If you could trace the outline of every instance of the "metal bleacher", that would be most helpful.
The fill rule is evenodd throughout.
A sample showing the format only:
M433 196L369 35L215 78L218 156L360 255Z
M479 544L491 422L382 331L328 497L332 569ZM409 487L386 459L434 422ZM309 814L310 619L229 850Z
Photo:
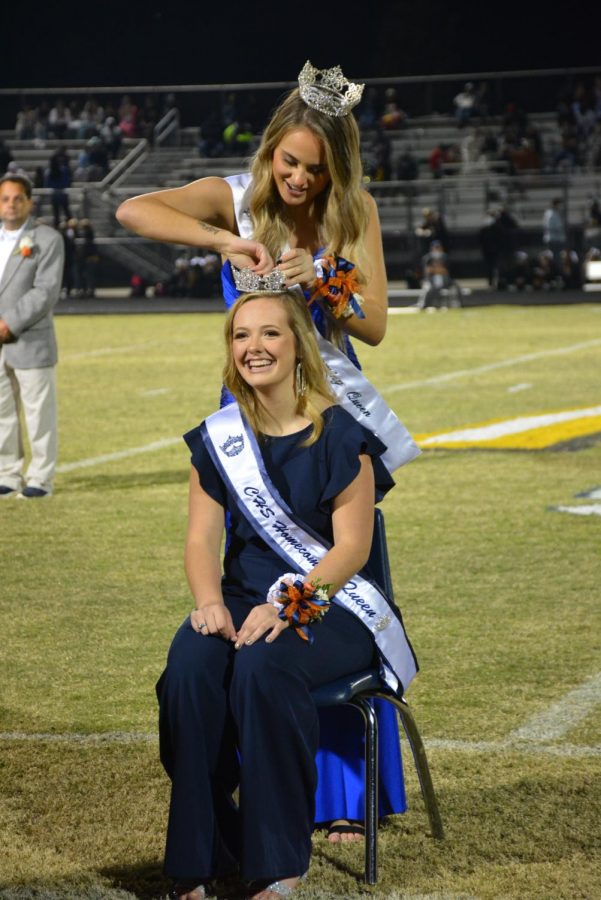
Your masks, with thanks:
M433 149L440 144L459 145L469 129L459 129L453 116L432 114L410 118L403 129L386 132L394 165L402 153L409 151L419 166L419 177L411 181L366 181L366 186L378 204L389 274L397 278L417 250L413 232L426 206L442 213L452 237L452 261L456 274L461 275L481 261L477 235L489 207L505 205L516 218L530 250L540 244L542 216L551 199L560 196L563 200L568 226L575 235L582 228L592 196L601 196L601 172L590 167L554 172L550 163L561 143L556 114L542 112L528 117L542 139L543 165L540 171L510 175L498 161L470 165L460 162L445 165L443 177L433 178L428 162ZM233 156L205 158L197 152L198 125L178 128L173 118L158 123L153 139L125 139L120 158L113 161L108 175L100 182L74 182L68 192L73 216L91 219L102 254L130 272L136 271L152 282L164 278L171 272L178 249L132 236L117 223L114 211L124 199L141 193L179 186L209 175L223 176L248 170L249 157ZM12 131L0 131L18 166L32 175L39 168L45 169L53 152L60 147L67 152L73 171L86 144L85 140L16 141ZM50 189L35 189L36 214L50 220ZM366 172L371 168L374 133L366 131L361 135ZM502 121L490 117L477 125L498 134Z

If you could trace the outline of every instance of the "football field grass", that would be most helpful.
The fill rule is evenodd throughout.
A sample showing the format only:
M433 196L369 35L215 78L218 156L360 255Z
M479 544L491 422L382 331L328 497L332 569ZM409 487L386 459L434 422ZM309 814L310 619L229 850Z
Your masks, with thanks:
M379 348L358 348L364 369L411 431L432 448L396 475L397 486L383 502L396 595L422 669L407 695L426 746L446 832L443 843L431 839L410 753L403 742L410 810L380 830L380 879L376 888L362 886L363 846L332 847L316 834L311 871L298 899L359 897L452 900L459 898L601 898L601 322L601 304L564 307L491 307L418 315L391 315L386 339ZM157 759L155 686L173 633L192 606L182 566L189 456L180 436L217 407L222 363L222 314L76 317L57 318L59 349L60 467L53 498L41 501L8 500L0 502L0 898L99 899L164 898L169 888L161 873L169 785ZM218 897L238 896L222 884Z

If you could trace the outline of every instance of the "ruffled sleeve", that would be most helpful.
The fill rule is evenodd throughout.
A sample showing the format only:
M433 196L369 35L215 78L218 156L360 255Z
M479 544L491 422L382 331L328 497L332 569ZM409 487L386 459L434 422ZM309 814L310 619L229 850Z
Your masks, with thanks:
M325 424L323 436L324 470L328 473L321 497L321 502L325 504L350 485L360 471L359 456L363 454L370 456L373 464L376 490L375 501L379 502L394 485L394 481L381 459L382 454L386 452L386 447L379 438L359 424L353 417L339 406L333 406L324 415Z
M198 472L200 483L204 491L222 506L227 507L227 491L223 482L220 477L202 438L200 425L184 434L183 438L191 452L191 463Z

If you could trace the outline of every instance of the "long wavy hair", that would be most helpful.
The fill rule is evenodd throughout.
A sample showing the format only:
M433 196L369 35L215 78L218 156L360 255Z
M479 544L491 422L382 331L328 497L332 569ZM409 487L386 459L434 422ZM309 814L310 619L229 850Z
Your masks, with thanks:
M301 363L305 384L305 392L296 394L296 413L308 419L313 426L312 432L303 445L308 446L317 441L323 430L322 414L324 399L328 405L337 403L328 383L327 371L319 350L312 321L304 298L294 290L275 294L256 292L241 295L228 311L224 327L226 350L226 360L223 372L223 383L235 398L254 432L258 435L268 426L270 417L253 388L249 386L237 369L232 349L234 321L237 313L242 306L257 299L272 298L281 303L287 314L288 323L294 335L297 359Z
M322 141L330 182L315 199L313 208L319 241L327 252L343 256L354 262L361 280L361 271L367 267L367 261L364 257L362 242L368 223L368 212L363 195L359 129L352 113L342 117L332 117L307 106L296 88L279 105L266 128L252 162L253 185L250 210L254 226L254 238L267 246L273 258L277 258L288 241L291 223L286 205L278 193L273 177L272 164L274 151L287 132L302 127L308 128Z

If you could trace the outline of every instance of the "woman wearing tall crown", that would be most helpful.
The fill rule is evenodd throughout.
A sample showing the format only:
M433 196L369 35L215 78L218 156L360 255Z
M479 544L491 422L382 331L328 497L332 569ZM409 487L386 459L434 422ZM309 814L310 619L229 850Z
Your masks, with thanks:
M229 307L239 294L232 276L240 269L246 290L275 286L301 288L309 302L311 314L318 331L359 367L349 335L371 345L378 345L385 335L387 312L387 282L376 202L363 188L359 130L351 110L360 100L363 86L347 82L338 67L320 72L308 62L299 75L299 87L288 94L272 115L248 173L225 178L206 177L179 188L150 193L123 202L116 215L121 223L138 234L153 239L209 249L222 255L224 298ZM362 723L352 709L338 708L320 716L321 737L317 760L316 823L329 823L329 840L358 840L363 832ZM392 706L378 703L381 756L380 815L405 811L405 798L397 726ZM231 400L224 389L223 403Z

